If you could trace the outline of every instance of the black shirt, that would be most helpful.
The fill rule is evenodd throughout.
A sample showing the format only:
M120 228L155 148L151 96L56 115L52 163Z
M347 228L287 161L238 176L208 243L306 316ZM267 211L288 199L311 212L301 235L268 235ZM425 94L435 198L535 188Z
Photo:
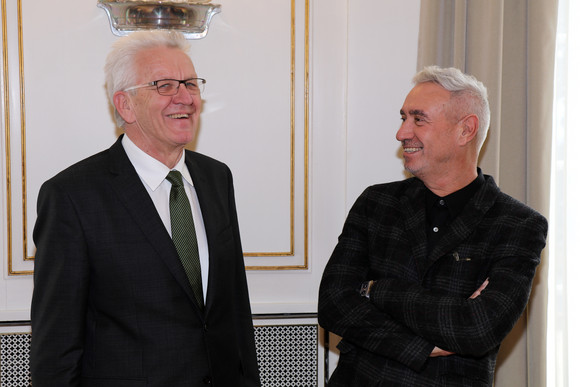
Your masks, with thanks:
M426 211L426 230L428 242L428 249L430 253L432 248L447 230L449 225L457 216L479 188L484 184L484 178L481 169L477 167L477 177L468 185L463 188L444 197L440 197L429 190L426 191L425 199Z

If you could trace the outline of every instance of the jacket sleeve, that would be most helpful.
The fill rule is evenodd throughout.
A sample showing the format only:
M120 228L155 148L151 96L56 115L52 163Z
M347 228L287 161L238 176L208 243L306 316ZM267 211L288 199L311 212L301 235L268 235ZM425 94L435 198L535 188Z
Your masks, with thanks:
M369 273L368 231L366 190L355 203L348 216L336 247L324 271L319 291L318 314L319 322L321 326L337 334L347 341L368 351L400 362L417 371L425 364L434 346L398 321L372 304L367 298L360 296L359 289L362 282L370 280Z
M513 327L525 308L529 297L536 268L540 261L540 254L545 245L547 230L547 222L542 216L535 213L518 219L506 217L494 226L500 230L496 234L501 236L495 241L486 243L493 245L488 256L483 258L491 260L487 274L490 283L477 298L451 296L432 288L428 289L418 284L395 278L380 279L372 288L371 301L378 308L388 314L420 336L446 350L463 355L480 356L497 347ZM461 278L456 278L456 285L460 286Z
M260 383L255 342L255 338L245 269L236 207L235 202L233 179L231 172L228 167L227 171L228 179L228 197L230 217L232 224L235 241L235 247L237 256L236 265L236 273L235 296L237 299L235 303L238 322L236 325L240 331L238 335L239 339L239 344L240 359L242 359L244 375L244 387L259 387Z
M32 381L35 387L52 386L80 386L80 364L84 347L84 325L88 293L88 260L86 246L79 220L73 204L65 193L49 181L40 190L37 209L38 216L33 234L37 249L35 260L34 289L31 310L32 336L31 353L31 369Z

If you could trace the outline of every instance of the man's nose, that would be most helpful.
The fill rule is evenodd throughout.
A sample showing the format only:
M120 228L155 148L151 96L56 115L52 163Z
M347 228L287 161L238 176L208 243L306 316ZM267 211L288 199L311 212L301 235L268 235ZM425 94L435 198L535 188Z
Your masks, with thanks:
M412 132L411 127L407 120L406 120L401 123L401 125L396 134L396 138L398 141L402 141L406 139L408 139L412 136Z
M180 83L177 88L177 92L174 96L173 99L175 103L189 104L193 103L193 96L187 89L185 85Z

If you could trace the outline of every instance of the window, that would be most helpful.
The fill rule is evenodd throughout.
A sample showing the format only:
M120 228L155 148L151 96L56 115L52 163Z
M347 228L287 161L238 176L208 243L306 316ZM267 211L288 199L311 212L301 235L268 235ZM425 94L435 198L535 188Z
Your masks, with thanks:
M580 47L580 25L577 21L580 14L580 2L573 0L560 0L556 49L553 137L552 142L552 172L550 218L549 257L548 345L547 360L547 387L559 387L580 386L580 355L578 349L580 345L580 323L580 303L577 299L580 295L580 250L578 242L580 238L580 149L580 128L575 120L575 113L580 112Z

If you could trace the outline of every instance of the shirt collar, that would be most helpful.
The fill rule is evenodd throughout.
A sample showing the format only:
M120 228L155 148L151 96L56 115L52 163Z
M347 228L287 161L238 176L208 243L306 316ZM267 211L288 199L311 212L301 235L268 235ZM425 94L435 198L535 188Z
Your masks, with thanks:
M182 173L185 180L192 186L194 185L190 174L185 164L185 152L184 150L178 162L174 168L170 169L165 165L142 150L125 134L122 139L122 144L127 155L139 176L148 187L153 191L154 191L162 184L170 170L176 170Z
M443 199L448 209L449 209L450 219L454 219L462 210L467 203L484 183L485 181L481 169L477 167L477 177L469 184L463 188L444 197L440 197L433 193L427 189L426 194L426 207L428 211L441 199Z

